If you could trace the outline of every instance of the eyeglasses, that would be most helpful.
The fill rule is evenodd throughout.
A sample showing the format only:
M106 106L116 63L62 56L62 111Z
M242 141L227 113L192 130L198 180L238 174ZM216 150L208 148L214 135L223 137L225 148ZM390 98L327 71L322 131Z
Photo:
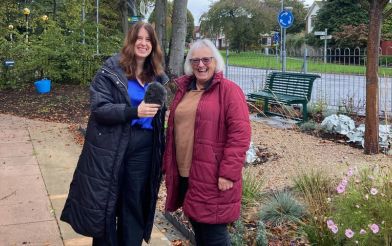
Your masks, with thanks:
M195 58L189 59L192 65L194 66L198 66L200 63L201 60L202 62L205 66L208 66L211 62L214 57L203 57L201 58Z

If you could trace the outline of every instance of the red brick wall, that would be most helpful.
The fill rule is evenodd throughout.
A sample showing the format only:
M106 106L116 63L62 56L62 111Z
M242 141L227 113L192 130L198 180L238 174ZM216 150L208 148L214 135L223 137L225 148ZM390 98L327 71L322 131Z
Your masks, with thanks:
M392 55L392 41L381 41L381 44L380 44L382 51L382 55Z

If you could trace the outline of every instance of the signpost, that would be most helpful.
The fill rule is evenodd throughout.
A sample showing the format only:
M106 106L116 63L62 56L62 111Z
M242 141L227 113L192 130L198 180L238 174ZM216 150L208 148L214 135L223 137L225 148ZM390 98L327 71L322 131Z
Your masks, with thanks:
M294 17L291 11L289 11L289 8L283 10L283 0L282 2L282 10L278 15L278 22L281 28L282 32L282 43L281 47L282 55L282 72L285 72L286 70L286 47L285 43L286 39L286 29L292 26L294 22Z
M327 35L327 27L324 32L322 31L316 31L315 30L314 35L319 36L320 36L321 41L322 40L324 40L324 63L328 62L327 61L327 54L326 56L327 50L327 40L332 39L332 35Z

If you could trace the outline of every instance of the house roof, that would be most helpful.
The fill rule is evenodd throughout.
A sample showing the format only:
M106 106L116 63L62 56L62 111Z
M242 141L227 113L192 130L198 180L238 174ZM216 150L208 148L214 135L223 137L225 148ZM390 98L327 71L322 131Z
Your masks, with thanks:
M305 18L305 20L308 19L309 16L313 11L316 6L320 7L318 8L323 8L321 7L325 4L325 0L315 0L311 6L309 7L308 12Z

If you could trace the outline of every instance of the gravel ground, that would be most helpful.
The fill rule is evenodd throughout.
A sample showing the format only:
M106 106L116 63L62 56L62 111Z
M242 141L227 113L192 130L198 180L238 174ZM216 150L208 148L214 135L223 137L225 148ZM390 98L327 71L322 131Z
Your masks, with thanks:
M261 150L264 163L246 167L253 169L253 173L257 173L264 182L265 190L274 190L292 186L292 179L299 174L315 171L322 171L332 178L340 179L349 167L356 167L359 169L378 165L383 166L388 165L392 165L392 158L383 154L373 155L367 155L363 154L363 149L355 148L345 144L323 139L300 132L294 129L286 129L276 128L282 125L272 121L273 127L263 122L252 121L252 142L257 149ZM160 190L159 199L157 208L159 212L164 212L164 202L166 195L166 190L163 182ZM158 227L165 233L170 235L173 231L172 226L164 223L163 229L158 221ZM257 213L257 207L250 211L244 216L248 221L252 221ZM187 241L177 235L172 235L180 245L189 245L189 241Z
M252 121L252 140L254 145L273 155L273 158L264 163L251 168L255 168L255 172L259 172L265 181L266 189L277 189L292 185L292 179L299 174L309 172L312 170L322 171L333 178L340 177L349 167L356 167L359 169L376 165L384 166L385 165L392 165L392 158L383 154L371 155L365 155L362 149L355 148L348 145L323 139L290 129L282 129L274 128L264 123Z

